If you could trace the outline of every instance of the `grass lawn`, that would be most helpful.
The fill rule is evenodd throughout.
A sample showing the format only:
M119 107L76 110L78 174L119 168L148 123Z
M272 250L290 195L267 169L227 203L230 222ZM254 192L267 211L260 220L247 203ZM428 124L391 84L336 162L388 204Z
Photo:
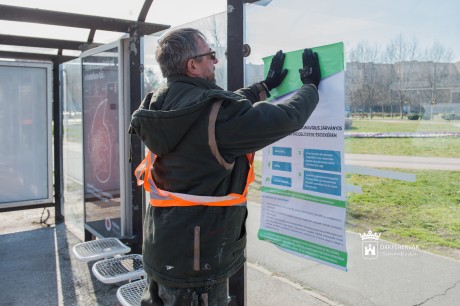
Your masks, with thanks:
M404 172L415 173L417 178L415 182L407 182L353 174L347 174L346 179L347 183L362 186L362 194L348 194L347 199L347 225L348 229L359 232L363 232L371 229L378 232L382 232L382 238L404 244L419 244L421 249L439 253L460 259L460 172L438 171L412 171L405 169Z
M383 233L384 239L404 244L419 244L422 249L442 254L460 259L460 172L450 171L416 171L395 169L399 171L416 174L416 182L407 182L347 173L346 179L347 183L362 186L362 194L348 194L347 199L347 228L359 232L371 230ZM439 138L345 138L345 153L396 155L430 157L441 157L460 158L460 137L443 137ZM448 121L377 120L353 120L353 127L352 132L460 132L460 121Z
M356 154L371 154L394 155L430 157L460 157L460 137L442 137L438 138L345 138L345 152ZM350 132L460 132L460 122L456 121L449 122L443 121L439 122L435 121L389 120L359 120L353 119L353 126Z
M441 157L460 158L460 137L443 137L439 138L345 138L345 153L360 154L369 154L392 155L409 156L432 157Z

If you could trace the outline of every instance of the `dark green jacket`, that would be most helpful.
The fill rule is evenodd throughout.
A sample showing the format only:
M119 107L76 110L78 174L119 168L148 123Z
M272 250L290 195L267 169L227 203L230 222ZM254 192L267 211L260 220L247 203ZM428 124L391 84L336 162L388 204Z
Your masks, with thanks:
M318 92L313 86L305 85L293 97L277 105L267 102L257 102L264 93L259 90L260 86L255 85L231 93L203 79L186 77L168 78L168 83L153 94L149 94L132 117L131 126L144 143L157 157L153 171L154 180L158 187L168 191L207 196L220 196L232 193L241 193L245 187L248 167L245 154L254 152L302 128L318 103ZM155 280L170 286L181 287L201 286L225 280L239 269L244 262L244 250L246 242L245 222L247 211L246 207L213 207L203 206L160 208L149 205L144 222L144 237L143 254L145 271ZM196 269L193 247L197 239L196 232L199 228L200 256L200 269Z

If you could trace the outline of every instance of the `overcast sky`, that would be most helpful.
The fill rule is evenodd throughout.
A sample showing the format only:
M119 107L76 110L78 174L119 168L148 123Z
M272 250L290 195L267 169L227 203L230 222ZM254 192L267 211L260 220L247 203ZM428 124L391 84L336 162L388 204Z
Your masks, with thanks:
M280 49L289 51L341 41L345 43L345 48L350 49L362 41L383 47L399 34L408 39L416 38L420 44L420 48L427 48L436 40L452 51L455 61L460 61L460 4L459 0L387 0L383 1L367 0L325 0L321 1L299 0L274 0L265 7L249 5L246 12L247 24L246 42L252 46L251 62L259 62L260 58L274 53ZM35 8L60 10L70 12L128 19L137 19L144 0L119 1L115 0L81 0L77 1L63 0L0 0L1 4L24 6ZM147 18L148 22L173 25L178 25L225 11L227 0L154 0ZM0 26L0 33L29 36L38 35L51 38L86 40L88 34L87 30L64 29L60 31L50 30L49 26L14 23L1 21ZM95 40L107 42L115 39L120 35L97 30Z
M247 11L247 40L255 50L259 51L264 56L275 53L277 49L282 48L287 51L332 43L340 41L344 42L346 49L352 48L362 41L366 41L371 45L376 45L382 48L391 40L400 35L408 39L416 38L419 43L421 49L431 46L436 40L453 51L455 61L460 61L460 35L458 31L460 27L460 2L456 0L393 0L378 1L372 0L349 0L345 1L333 0L316 1L294 0L274 0L266 7L262 8L254 6L249 7ZM261 57L258 53L254 57Z

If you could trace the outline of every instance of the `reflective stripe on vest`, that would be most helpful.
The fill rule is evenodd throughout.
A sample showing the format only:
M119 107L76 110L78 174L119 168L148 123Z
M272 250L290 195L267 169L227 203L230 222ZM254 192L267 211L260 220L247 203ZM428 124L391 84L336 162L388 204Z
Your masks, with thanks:
M254 181L254 168L253 164L254 160L254 153L248 154L246 155L248 159L250 167L245 188L242 194L231 193L225 196L203 196L191 195L166 191L157 187L153 180L151 173L156 157L155 155L152 163L152 154L149 150L146 156L136 169L134 173L137 179L138 186L143 185L145 190L150 193L150 205L157 207L190 206L204 205L205 206L242 206L246 205L249 185Z

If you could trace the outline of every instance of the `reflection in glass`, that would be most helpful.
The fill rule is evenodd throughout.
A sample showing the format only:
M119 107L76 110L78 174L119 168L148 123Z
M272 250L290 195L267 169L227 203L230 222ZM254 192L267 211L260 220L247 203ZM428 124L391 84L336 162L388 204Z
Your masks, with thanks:
M82 59L83 99L83 140L85 189L85 223L104 237L121 236L120 209L120 197L119 138L118 121L119 123L118 74L119 67L118 58L118 48L114 48Z
M84 215L83 182L83 144L82 131L83 127L82 122L82 91L81 68L81 59L76 59L62 65L62 75L61 77L63 85L62 97L63 113L63 176L64 202L63 211L67 228L80 239L84 241Z
M173 28L184 28L189 27L198 29L204 34L211 49L216 51L216 57L219 63L215 65L216 71L215 69L217 85L225 89L227 86L227 62L225 52L226 54L227 36L227 13L221 13ZM167 81L163 77L159 66L155 59L155 50L157 46L157 42L159 38L164 32L160 32L144 38L144 95L154 90ZM170 29L165 31L170 31Z

